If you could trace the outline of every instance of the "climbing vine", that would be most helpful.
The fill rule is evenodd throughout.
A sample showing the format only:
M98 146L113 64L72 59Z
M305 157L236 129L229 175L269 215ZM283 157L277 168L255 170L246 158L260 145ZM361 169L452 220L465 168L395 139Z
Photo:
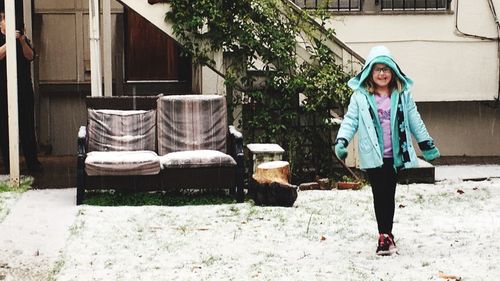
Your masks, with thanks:
M287 152L295 181L302 181L316 175L330 176L332 165L331 133L332 129L330 109L344 106L351 93L347 86L348 75L336 64L334 53L323 44L327 36L333 34L333 30L326 29L325 37L308 40L307 49L312 56L312 63L301 59L297 52L297 42L312 32L305 23L308 19L307 14L286 12L282 0L170 0L171 9L166 16L166 20L172 23L175 35L184 47L184 51L192 57L194 63L215 64L211 54L223 51L225 59L225 82L228 88L236 90L230 103L232 107L239 105L243 105L243 115L240 119L246 142L276 142L283 146ZM326 13L315 15L323 24L326 19ZM299 104L299 94L305 101Z

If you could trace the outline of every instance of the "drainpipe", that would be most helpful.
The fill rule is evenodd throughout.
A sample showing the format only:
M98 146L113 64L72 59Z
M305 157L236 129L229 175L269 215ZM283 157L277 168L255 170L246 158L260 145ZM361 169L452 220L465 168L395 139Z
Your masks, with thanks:
M496 24L497 30L497 54L499 69L498 73L499 77L499 85L498 94L496 100L498 103L500 100L500 23L496 13L496 11L493 3L492 0L488 0L488 3Z

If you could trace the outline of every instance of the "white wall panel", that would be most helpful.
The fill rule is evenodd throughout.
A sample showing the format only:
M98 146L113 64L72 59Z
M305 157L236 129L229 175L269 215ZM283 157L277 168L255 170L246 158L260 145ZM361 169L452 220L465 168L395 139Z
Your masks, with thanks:
M44 10L59 10L74 9L76 6L77 2L74 0L36 0L34 4L34 8L35 8L37 12Z

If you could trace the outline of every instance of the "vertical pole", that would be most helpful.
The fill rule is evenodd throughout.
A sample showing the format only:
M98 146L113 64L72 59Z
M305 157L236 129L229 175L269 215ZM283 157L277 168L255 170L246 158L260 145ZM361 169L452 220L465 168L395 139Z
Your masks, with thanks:
M23 13L24 17L24 21L26 29L25 33L29 39L30 37L31 41L33 37L32 30L32 5L31 0L25 1L27 0L24 0L23 3L23 9L24 9Z
M34 106L35 104L34 114L35 118L34 119L35 134L38 144L39 136L39 129L40 105L39 107L40 101L38 87L38 80L36 76L37 71L35 69L37 65L34 63L30 63L32 85L34 92ZM23 0L23 15L25 27L25 32L26 36L30 39L32 43L34 42L33 33L33 29L32 4L32 0Z
M7 85L8 107L9 148L10 170L10 184L14 187L19 187L19 178L20 174L19 163L19 138L18 115L18 106L17 61L15 30L15 4L14 0L9 0L5 2L6 39L6 46L7 52L6 56L7 68Z
M89 0L89 36L90 44L91 66L91 96L102 96L102 87L101 66L100 43L100 34L99 29L100 25L99 20L99 0Z
M110 5L111 0L104 0L103 5L103 43L104 49L103 58L104 64L103 62L104 70L104 96L112 96L112 53L111 46L112 48L111 35L111 3Z

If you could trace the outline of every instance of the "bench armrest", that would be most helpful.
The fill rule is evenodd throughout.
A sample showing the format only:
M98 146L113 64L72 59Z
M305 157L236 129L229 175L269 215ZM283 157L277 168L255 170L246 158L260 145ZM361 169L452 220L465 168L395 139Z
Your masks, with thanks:
M240 203L244 201L244 162L243 141L243 137L242 133L237 130L234 126L229 126L229 143L231 146L229 149L231 155L235 160L237 164L236 181L236 200Z
M79 129L78 133L77 142L77 152L80 157L80 155L84 155L86 154L86 150L87 134L86 126L81 126Z
M243 154L243 137L242 133L238 131L233 125L229 126L229 132L231 139L230 143L231 142L233 146L230 150L234 152L234 155L232 156L237 156L241 153L242 156Z
M77 139L77 159L76 176L77 192L76 201L77 205L82 204L85 196L85 163L86 153L87 133L86 126L81 126L79 129Z

